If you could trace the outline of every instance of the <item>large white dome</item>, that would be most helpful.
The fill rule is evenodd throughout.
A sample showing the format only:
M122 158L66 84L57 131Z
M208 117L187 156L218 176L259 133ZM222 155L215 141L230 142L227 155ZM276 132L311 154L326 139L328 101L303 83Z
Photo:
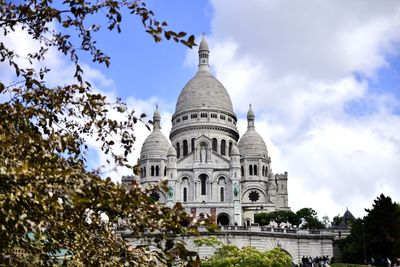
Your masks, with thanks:
M191 131L196 137L200 130L212 133L214 138L222 138L222 136L231 138L235 141L239 140L239 135L236 125L237 119L233 109L232 102L228 93L224 86L211 74L209 63L209 47L204 37L199 46L199 60L198 71L194 77L184 86L177 100L175 112L172 117L172 127L170 137L172 143L183 142L184 137Z
M231 100L229 95L227 91L221 83L215 78L212 75L209 71L205 70L199 70L195 76L188 82L181 92L178 98L176 106L176 113L187 110L191 109L204 108L216 109L226 111L233 114L233 109Z

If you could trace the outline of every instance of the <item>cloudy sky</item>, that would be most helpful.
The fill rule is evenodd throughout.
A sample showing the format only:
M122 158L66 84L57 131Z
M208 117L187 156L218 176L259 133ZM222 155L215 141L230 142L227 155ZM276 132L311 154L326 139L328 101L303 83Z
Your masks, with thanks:
M241 135L246 131L245 115L250 102L256 114L256 128L266 141L272 161L272 168L275 173L289 172L289 204L294 211L304 207L313 207L320 216L343 214L347 207L356 217L365 215L364 208L369 208L373 200L382 192L400 202L400 1L281 1L192 1L176 0L171 1L149 1L148 5L160 20L167 20L172 29L185 31L200 37L203 32L206 36L211 50L210 60L213 73L224 84L232 99L235 111L239 119L238 125ZM99 44L112 58L111 68L94 65L84 56L85 73L98 89L111 97L120 96L135 110L151 115L157 103L161 109L163 130L167 137L171 126L170 117L174 110L177 97L187 81L195 74L197 67L197 51L172 42L155 43L143 30L138 18L124 17L122 34L103 32L96 35ZM70 63L54 51L48 60L53 67L52 82L67 81L72 70ZM15 35L7 37L7 42L13 44L16 50L26 51L33 45L18 30ZM89 155L89 165L93 167L105 164L106 158L94 146ZM136 149L131 159L136 162L142 142L149 133L143 126L138 126ZM5 65L0 65L0 78L12 80ZM105 173L118 182L121 173Z

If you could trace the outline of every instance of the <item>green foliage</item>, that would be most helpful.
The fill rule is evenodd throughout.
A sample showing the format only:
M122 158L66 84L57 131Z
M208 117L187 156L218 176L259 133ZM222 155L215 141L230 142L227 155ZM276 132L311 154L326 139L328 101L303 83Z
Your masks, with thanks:
M351 225L351 234L340 244L343 254L343 259L348 262L355 263L362 263L364 260L364 253L363 248L364 240L363 233L365 237L366 260L372 257L376 259L385 258L391 258L398 257L400 252L400 206L396 202L392 202L391 198L381 194L374 202L371 209L366 209L368 214L362 219L356 219Z
M272 221L274 221L279 224L283 222L288 222L293 225L299 225L301 221L299 219L297 215L293 212L292 211L280 210L281 211L276 211L268 213L259 213L255 215L255 222L260 224L261 225L267 225Z
M102 29L121 31L120 25L123 8L140 18L146 32L152 35L157 42L165 38L174 40L190 47L194 45L194 36L185 39L186 33L176 33L167 29L167 23L157 21L143 1L86 1L66 0L62 2L27 0L16 3L0 0L0 29L3 35L12 35L17 28L39 43L39 48L24 58L14 52L13 48L0 41L0 61L8 65L20 80L13 84L0 83L0 147L0 265L31 266L34 261L44 266L52 266L55 260L53 256L62 248L70 257L66 265L75 266L153 266L160 263L168 265L190 263L194 254L188 251L183 244L174 240L173 235L197 231L194 224L187 228L180 225L182 221L191 222L191 218L180 204L170 208L156 204L149 196L155 188L144 190L134 183L129 189L114 183L109 179L101 180L99 171L88 171L85 165L87 148L85 137L95 138L100 144L103 152L110 155L116 168L122 166L135 169L127 160L135 140L133 129L136 123L144 118L145 114L136 114L119 99L111 101L104 96L93 92L90 83L86 81L78 59L80 54L89 54L93 62L109 66L110 58L98 48L92 34ZM75 67L74 82L53 88L45 83L52 66L43 66L43 61L52 47L69 58ZM120 218L124 218L135 235L144 241L142 246L133 247L115 234L113 226ZM94 15L105 18L105 25L88 23ZM17 248L23 250L28 256L24 257L14 252ZM119 120L109 118L111 113L118 114ZM122 147L122 153L115 152Z
M343 218L342 216L338 214L339 215L334 216L332 220L332 226L339 226L341 223Z
M345 240L341 241L339 245L341 249L343 257L343 261L351 263L363 263L363 224L363 220L359 218L352 222L351 227L351 233Z
M322 229L326 228L324 224L320 221L319 220L317 216L317 212L311 208L302 208L296 212L296 214L301 221L302 222L300 226L301 228L306 229Z
M291 265L291 259L289 255L279 248L274 249L266 252L260 251L250 246L239 249L238 247L231 245L224 245L216 250L215 254L210 258L202 262L200 266L209 267L226 267L235 266L242 267L248 266L267 267L282 267Z
M208 237L198 238L194 240L195 245L199 247L204 246L210 246L215 248L219 247L223 245L223 242L216 238L217 237L212 236L210 237Z
M291 211L286 211L284 210L267 213L259 213L255 215L255 222L261 225L268 225L272 220L279 224L283 222L288 222L293 225L299 226L300 228L307 229L324 229L326 228L325 224L318 219L316 211L310 208L303 208L295 213Z
M372 255L377 258L391 258L395 256L400 256L400 208L399 203L393 202L391 198L381 194L374 202L372 205L372 209L366 209L368 215L364 218L365 232L365 237L367 245L367 254Z

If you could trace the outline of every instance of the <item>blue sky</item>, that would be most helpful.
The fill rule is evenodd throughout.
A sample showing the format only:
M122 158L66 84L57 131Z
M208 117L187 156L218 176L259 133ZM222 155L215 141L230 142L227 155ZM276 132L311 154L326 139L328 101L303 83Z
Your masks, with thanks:
M289 172L289 204L295 211L306 206L317 210L320 216L327 215L331 217L344 212L347 206L356 216L364 216L364 211L381 192L399 202L400 164L400 1L308 1L304 0L288 1L230 1L226 0L192 1L171 1L150 1L146 3L158 19L167 21L173 30L187 32L199 37L205 32L211 51L210 59L212 71L229 92L238 118L238 129L242 135L246 128L245 115L250 102L256 114L256 128L266 141L274 173ZM112 59L110 68L92 64L88 57L82 57L87 77L98 89L111 97L121 96L134 110L151 115L157 103L161 107L163 133L168 137L170 126L170 117L174 111L177 97L188 80L195 74L197 67L197 49L190 50L182 45L166 41L156 44L150 36L144 32L140 21L136 17L124 16L121 34L103 31L95 35L99 45ZM72 69L70 63L55 51L48 57L54 73L49 82L68 81ZM7 39L18 51L28 51L33 45L19 32ZM107 157L99 152L95 142L91 141L92 148L89 158L89 166L104 165ZM136 149L130 160L136 161L141 145L149 132L139 125L136 130L137 138ZM13 80L5 65L0 65L0 75L3 80ZM122 170L118 173L107 173L116 181L127 172ZM94 22L102 22L96 17Z
M121 34L115 33L111 34L107 31L103 31L96 36L99 44L105 49L112 59L112 66L108 69L100 69L108 74L106 75L112 78L117 89L120 97L126 98L131 97L149 98L155 95L167 101L172 101L177 98L181 87L190 79L193 74L193 70L183 65L188 47L172 42L163 41L159 43L155 43L152 37L148 34L144 32L141 22L135 17L126 14L123 20ZM199 36L202 32L206 33L210 31L210 22L212 11L211 6L205 1L184 1L148 1L147 7L155 12L157 19L167 21L171 29L178 31L184 31ZM127 79L127 77L132 77L132 79Z

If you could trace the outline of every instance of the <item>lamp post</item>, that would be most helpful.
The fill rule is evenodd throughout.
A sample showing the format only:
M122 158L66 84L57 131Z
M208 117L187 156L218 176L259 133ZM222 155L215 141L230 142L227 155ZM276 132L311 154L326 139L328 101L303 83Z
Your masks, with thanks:
M364 226L364 222L362 222L362 229L363 245L363 252L364 260L364 264L367 264L366 255L366 248L365 237Z

